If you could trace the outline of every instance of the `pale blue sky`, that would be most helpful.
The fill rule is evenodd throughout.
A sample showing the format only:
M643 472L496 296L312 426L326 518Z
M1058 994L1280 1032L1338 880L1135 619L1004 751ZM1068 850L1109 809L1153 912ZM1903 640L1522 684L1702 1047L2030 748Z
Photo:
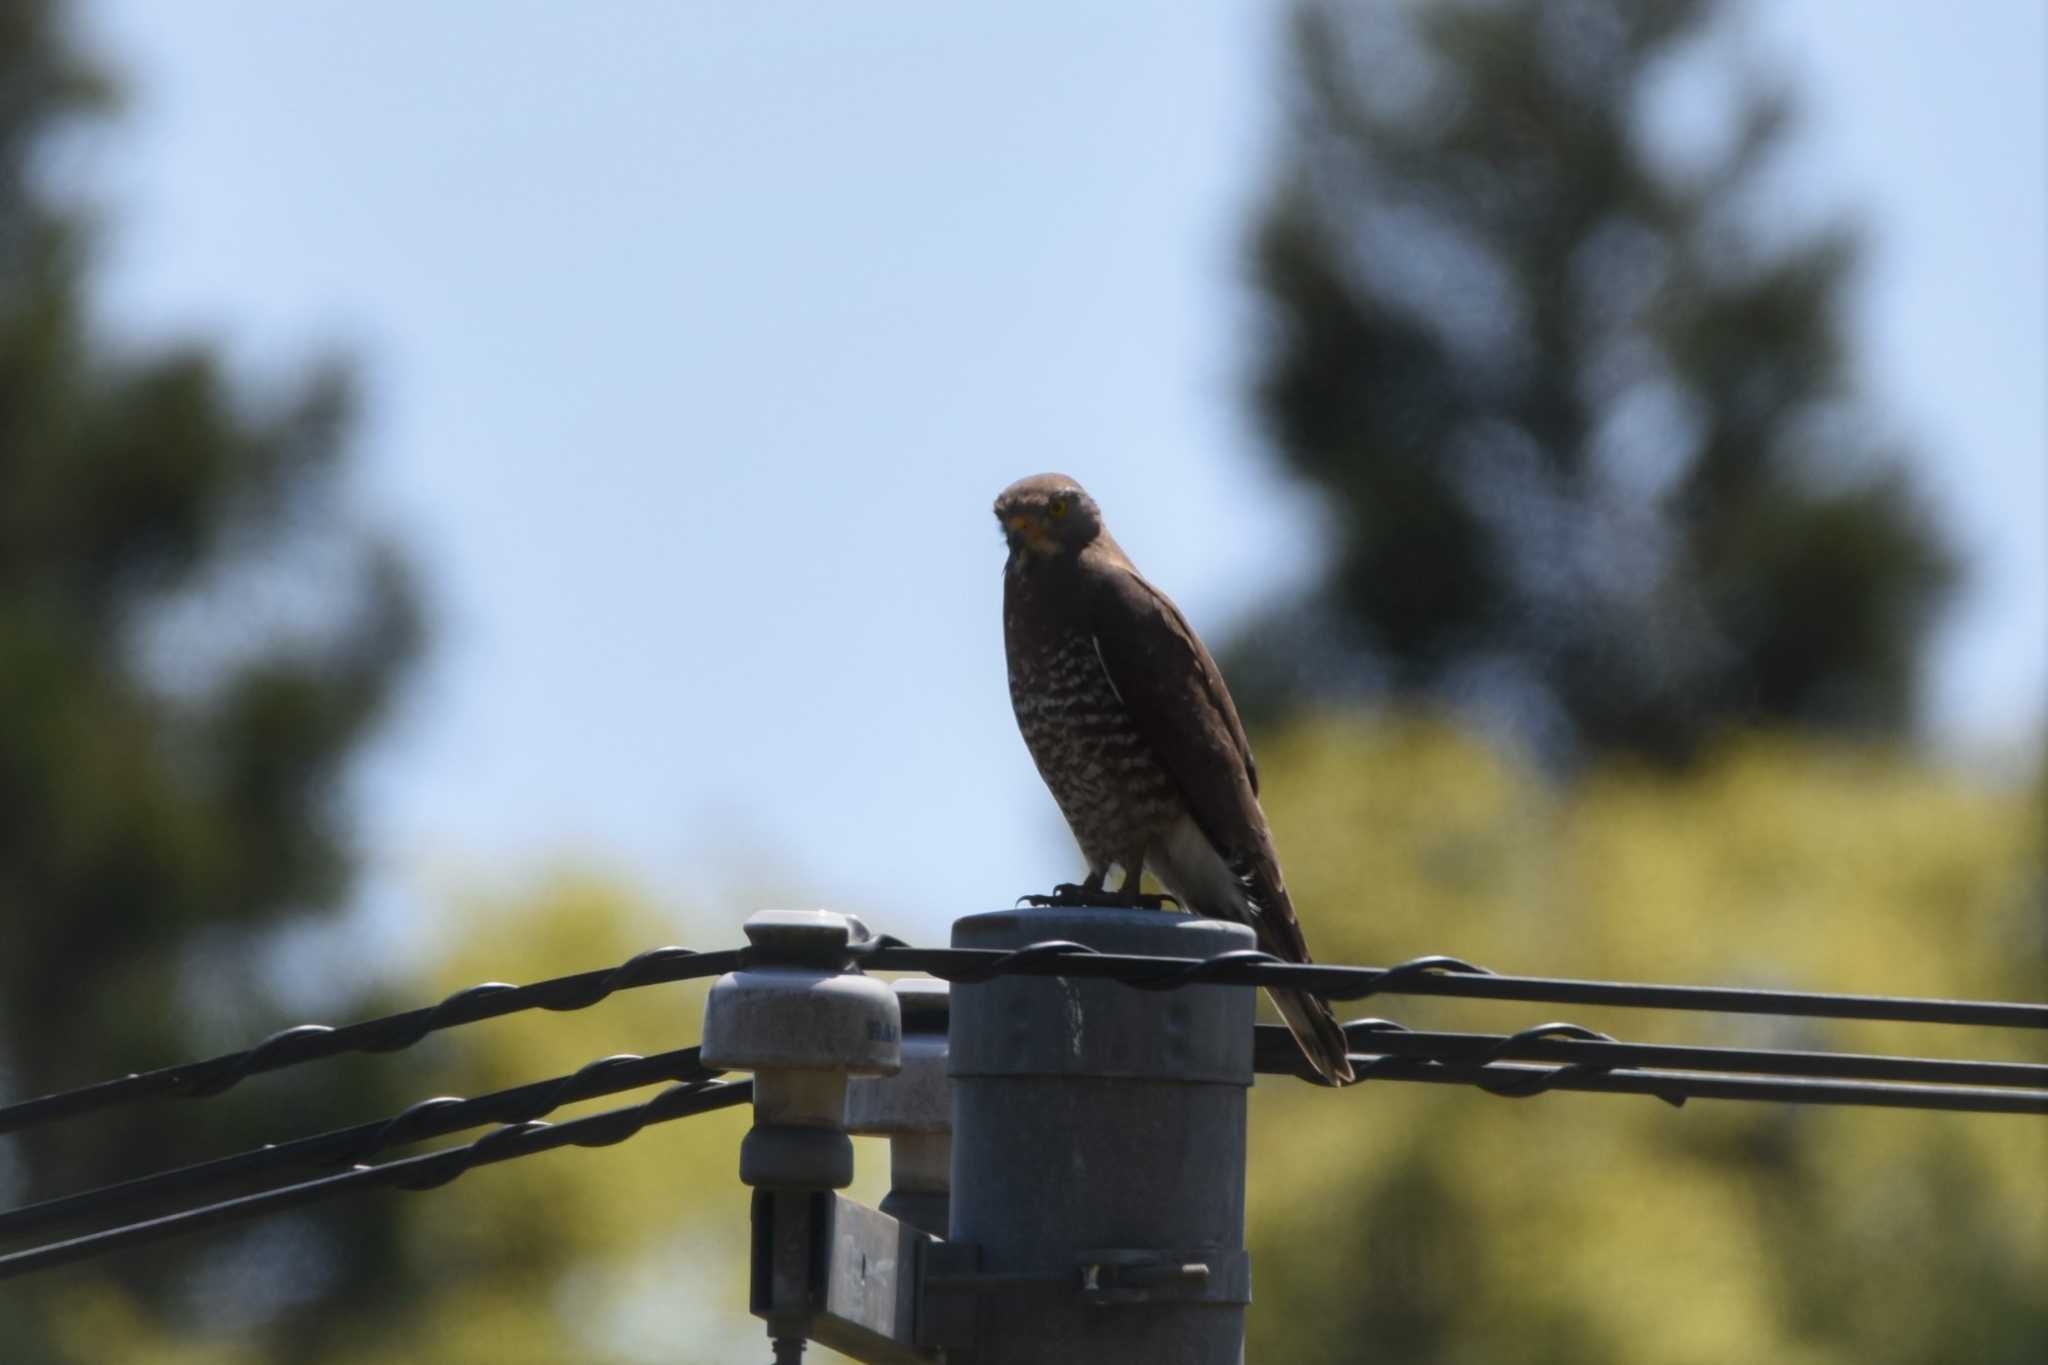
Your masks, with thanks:
M1314 562L1311 510L1274 480L1243 412L1241 240L1261 183L1276 68L1276 4L720 5L95 0L91 27L132 81L131 118L97 148L93 179L115 220L102 306L129 334L212 333L260 373L338 342L366 363L363 502L402 526L426 567L443 626L432 668L362 784L373 905L398 921L455 883L510 883L562 854L587 859L736 920L763 891L861 911L915 936L1076 870L1009 717L1001 663L993 493L1018 474L1061 467L1094 489L1125 545L1209 635ZM2031 0L1804 0L1763 6L1749 42L1807 82L1811 110L1791 185L1811 205L1867 208L1877 248L1857 315L1870 381L1899 427L1931 451L1924 473L1979 571L1971 599L1942 640L1932 684L1937 732L1959 754L2008 750L2039 737L2048 631L2044 557L2043 6Z

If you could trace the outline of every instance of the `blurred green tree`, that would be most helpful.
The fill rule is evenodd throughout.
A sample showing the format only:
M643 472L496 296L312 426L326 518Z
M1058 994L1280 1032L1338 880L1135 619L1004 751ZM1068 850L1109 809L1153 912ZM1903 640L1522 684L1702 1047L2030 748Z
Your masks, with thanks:
M352 855L343 789L350 760L384 714L422 639L416 593L399 552L353 520L344 489L350 404L343 373L331 366L253 399L196 343L130 355L95 333L85 302L92 258L88 214L52 187L50 150L111 103L111 85L72 49L62 8L47 0L0 0L0 853L0 1094L22 1098L257 1038L278 1016L260 965L279 933L321 922L348 889ZM295 1283L274 1283L278 1249L228 1240L105 1264L141 1302L170 1313L201 1272L229 1279L241 1315L296 1317L362 1290L389 1232L381 1215L363 1213L294 1222ZM276 1135L252 1122L258 1099L235 1094L198 1111L174 1106L29 1132L0 1144L0 1184L8 1195L41 1197L162 1167L238 1134L247 1141ZM248 1086L310 1128L376 1101L345 1066L315 1092L284 1082ZM51 1338L41 1296L11 1296L0 1310L0 1355L15 1365L70 1357Z
M1752 721L1861 733L1896 733L1913 717L1917 650L1956 576L1951 552L1927 521L1897 457L1858 401L1842 316L1858 257L1856 233L1841 224L1802 234L1770 222L1768 173L1793 107L1785 90L1751 73L1738 79L1722 147L1678 155L1651 135L1654 97L1721 11L1711 0L1448 0L1444 3L1308 3L1294 11L1291 96L1280 175L1257 226L1254 262L1270 325L1257 365L1257 402L1280 460L1325 500L1335 543L1321 583L1252 624L1228 651L1234 685L1255 715L1380 691L1427 692L1502 710L1552 755L1619 752L1681 762L1728 724Z

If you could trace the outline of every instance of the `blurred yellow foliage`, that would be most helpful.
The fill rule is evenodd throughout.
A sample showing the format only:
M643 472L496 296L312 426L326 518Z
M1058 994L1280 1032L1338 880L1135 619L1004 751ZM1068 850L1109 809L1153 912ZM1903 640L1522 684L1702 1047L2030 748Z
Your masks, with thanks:
M471 1172L443 1189L409 1198L404 1230L412 1285L403 1308L365 1326L359 1350L337 1358L336 1365L369 1365L399 1359L445 1365L531 1365L560 1361L720 1361L757 1335L744 1310L749 1193L737 1181L737 1153L749 1111L741 1108L649 1128L624 1143L595 1150L572 1147ZM424 1000L485 980L526 981L615 965L641 950L678 940L675 922L604 877L565 872L512 899L478 898L460 906L445 938L453 947L414 992ZM649 1054L695 1043L709 981L630 989L586 1010L518 1014L455 1031L437 1048L439 1081L451 1093L469 1095L569 1072L601 1057L626 1052ZM555 1121L646 1100L651 1088L571 1105L553 1115ZM633 1324L652 1318L675 1329L658 1352L635 1349ZM724 946L739 940L736 928L684 940L692 946ZM680 1228L691 1238L691 1264L674 1265L673 1246Z
M2040 1119L1695 1101L1679 1111L1650 1099L1562 1094L1516 1102L1468 1091L1381 1083L1343 1095L1273 1080L1255 1091L1250 1199L1257 1288L1250 1360L1696 1363L2041 1360L2048 1332L2048 1133ZM1615 770L1556 787L1449 727L1423 719L1328 718L1295 726L1260 746L1263 785L1297 905L1320 958L1377 965L1438 951L1517 973L1917 995L2042 999L2048 928L2040 793L1995 790L1891 751L1750 736L1686 776ZM1339 1009L1426 1026L1507 1031L1563 1017L1630 1038L2048 1061L2047 1040L1988 1030L1794 1021L1387 997Z

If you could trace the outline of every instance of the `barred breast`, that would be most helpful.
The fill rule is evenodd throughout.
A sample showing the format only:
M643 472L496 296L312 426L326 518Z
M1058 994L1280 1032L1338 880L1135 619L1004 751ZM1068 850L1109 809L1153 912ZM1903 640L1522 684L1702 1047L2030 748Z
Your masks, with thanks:
M1011 639L1009 682L1014 711L1027 748L1093 870L1114 863L1128 867L1161 841L1183 813L1183 804L1169 776L1156 762L1105 670L1091 634L1076 630L1025 633L1038 639Z

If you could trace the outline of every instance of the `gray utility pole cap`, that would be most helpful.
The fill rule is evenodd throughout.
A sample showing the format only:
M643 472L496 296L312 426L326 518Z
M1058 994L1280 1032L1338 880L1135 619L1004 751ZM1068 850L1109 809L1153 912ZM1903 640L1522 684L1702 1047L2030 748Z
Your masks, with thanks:
M895 994L884 983L861 974L852 959L873 937L858 918L821 911L766 911L751 916L744 927L752 945L745 968L719 978L706 1001L701 1057L706 1067L754 1073L755 1126L742 1148L741 1177L747 1184L816 1189L842 1188L852 1181L852 1150L842 1129L848 1077L892 1075L901 1067L901 1017Z
M953 1105L951 1081L947 1073L949 993L947 982L927 977L909 977L894 982L904 1026L901 1069L894 1077L853 1080L848 1087L845 1126L850 1133L889 1137L891 1145L892 1187L882 1202L882 1211L938 1237L947 1233L952 1151Z

